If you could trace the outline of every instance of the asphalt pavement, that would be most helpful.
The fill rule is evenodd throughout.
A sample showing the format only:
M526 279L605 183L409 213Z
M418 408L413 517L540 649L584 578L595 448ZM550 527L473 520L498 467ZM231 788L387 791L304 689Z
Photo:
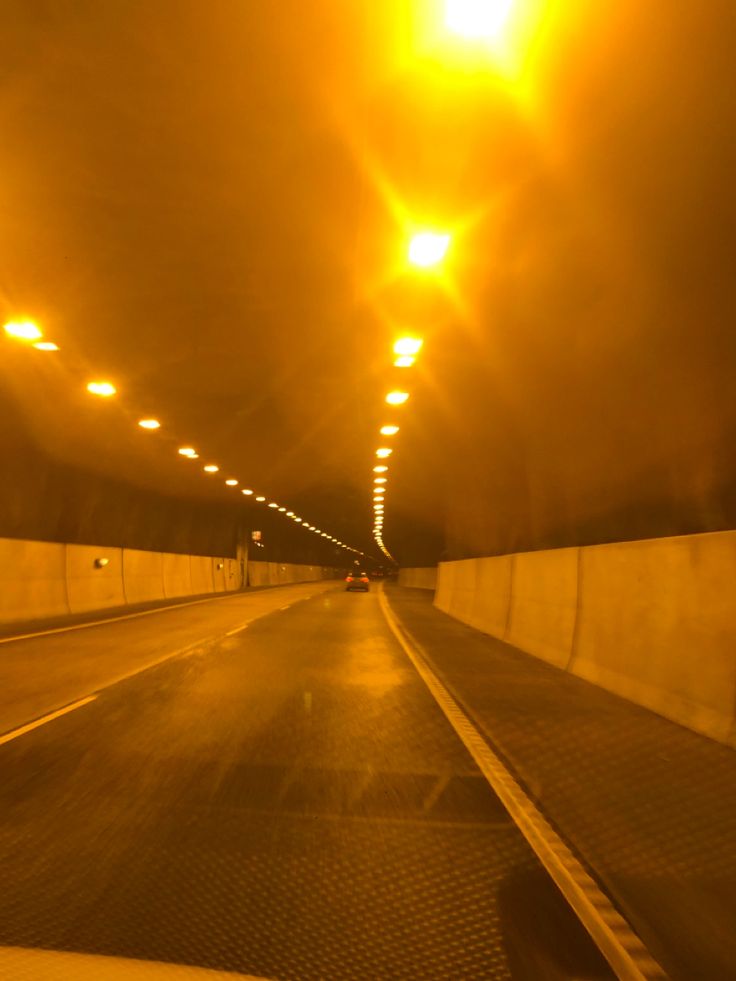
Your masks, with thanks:
M338 586L249 619L229 637L216 603L63 634L0 646L0 658L29 666L23 705L35 686L37 706L63 703L54 686L61 676L67 698L70 680L58 666L95 638L104 651L108 680L93 701L0 745L0 945L186 965L278 979L531 979L610 979L610 971L474 764L385 623L375 592L348 594ZM43 960L43 979L74 977L74 959ZM163 659L189 637L194 647L187 655ZM86 649L81 661L88 667L95 657ZM73 672L79 695L86 679Z

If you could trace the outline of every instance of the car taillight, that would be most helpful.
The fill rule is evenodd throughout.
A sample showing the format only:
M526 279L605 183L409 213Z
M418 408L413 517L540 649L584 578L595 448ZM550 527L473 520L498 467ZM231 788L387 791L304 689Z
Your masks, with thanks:
M353 577L351 576L347 576L345 581L347 582L351 582L353 581Z
M360 581L363 582L369 582L369 581L368 577L361 577Z

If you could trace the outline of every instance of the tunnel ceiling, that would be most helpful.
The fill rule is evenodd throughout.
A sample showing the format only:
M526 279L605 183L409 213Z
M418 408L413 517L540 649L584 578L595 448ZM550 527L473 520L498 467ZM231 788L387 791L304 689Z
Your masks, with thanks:
M17 1L2 8L0 298L4 320L30 316L61 349L52 354L1 340L5 453L31 460L40 455L176 497L231 501L230 475L355 546L372 550L371 482L380 424L399 421L386 504L386 545L409 562L416 537L444 537L446 555L474 554L726 526L731 520L733 410L733 131L729 87L733 4L716 2L672 15L667 5L516 1L507 37L492 51L443 39L439 3L39 2ZM409 232L425 224L453 231L452 246L440 274L419 274L405 264ZM405 332L425 338L422 354L412 369L392 368L391 342ZM86 394L87 380L113 379L119 394L107 403ZM397 385L411 392L410 403L390 414L382 398ZM176 456L181 444L200 450L194 464ZM144 433L135 422L152 415L162 430ZM211 460L221 471L210 478L200 468Z

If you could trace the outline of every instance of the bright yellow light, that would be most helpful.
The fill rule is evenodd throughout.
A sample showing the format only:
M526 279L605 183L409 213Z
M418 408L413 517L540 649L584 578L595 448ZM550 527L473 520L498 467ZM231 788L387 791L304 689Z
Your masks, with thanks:
M373 468L373 472L376 473L383 473L387 471L388 467L384 465L378 465Z
M38 350L45 351L58 351L59 347L55 343L48 341L40 341L33 344L33 347Z
M450 245L450 235L446 233L425 231L414 234L409 242L408 257L411 264L421 268L428 268L438 265L444 258Z
M183 447L178 449L179 455L190 458L196 458L197 454L195 449L191 447Z
M374 495L373 500L375 502L380 503L384 501L385 499L384 495Z
M43 335L41 330L31 321L12 321L4 324L4 329L7 335L17 339L35 341L40 339Z
M292 517L294 516L294 512L292 511L287 511L286 513L288 517Z
M401 356L394 361L394 366L404 368L412 366L415 362L415 358L408 356Z
M389 436L395 435L399 430L399 426L395 425L386 425L381 427L380 432L382 435Z
M232 478L225 480L226 485L229 486L237 486L239 480Z
M243 495L250 496L254 494L253 490L249 489L242 489L241 492Z
M91 393L103 397L109 397L115 395L117 390L112 383L105 381L89 382L86 389Z
M270 502L268 505L269 508L276 509L279 507L277 503L273 502Z
M219 471L219 466L213 464L209 464L204 466L204 471L208 473L215 473Z
M257 496L256 499L257 502L263 502L266 500L265 496Z
M445 15L445 23L448 29L454 33L468 39L488 38L492 39L498 36L506 21L514 0L446 0Z
M286 508L284 507L280 507L278 508L279 512L285 512L286 510Z
M423 341L418 338L405 336L396 340L393 346L393 350L395 354L403 356L417 356L423 345Z
M158 420L154 419L143 419L138 422L139 427L149 430L155 430L159 428L161 424Z
M392 454L392 449L386 447L382 447L376 450L376 456L380 458L386 458Z
M296 518L294 519L296 523L303 523L303 519L299 518Z
M396 390L388 393L385 400L388 404L395 405L400 405L406 402L409 397L408 393Z
M387 482L387 478L383 477L377 477L379 478L374 478L374 484L386 484Z

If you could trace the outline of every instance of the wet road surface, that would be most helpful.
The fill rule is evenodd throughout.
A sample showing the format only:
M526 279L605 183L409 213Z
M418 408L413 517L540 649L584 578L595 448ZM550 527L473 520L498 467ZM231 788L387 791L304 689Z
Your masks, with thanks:
M346 594L340 587L254 621L244 630L185 658L172 659L107 688L94 701L0 747L0 869L0 944L177 963L281 979L587 979L611 977L600 956L494 795L392 635L381 614L376 594ZM54 644L75 644L74 632L53 638ZM35 656L50 637L33 640ZM150 617L146 630L160 630Z

